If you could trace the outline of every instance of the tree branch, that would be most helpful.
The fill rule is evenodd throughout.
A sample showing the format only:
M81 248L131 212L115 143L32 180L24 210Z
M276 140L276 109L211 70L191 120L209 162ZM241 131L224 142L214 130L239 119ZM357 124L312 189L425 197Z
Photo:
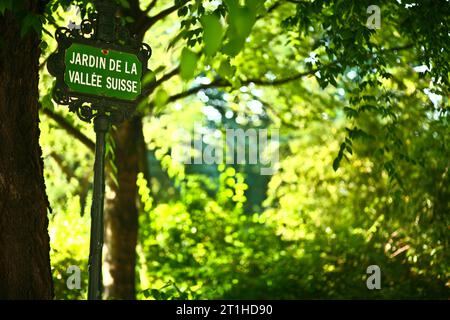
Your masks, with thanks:
M90 179L90 174L88 171L85 176L81 178L76 175L74 169L68 165L64 163L64 159L60 155L53 151L48 155L53 158L64 174L69 182L72 177L79 182L79 187L81 190L79 191L80 203L80 215L83 216L85 210L86 204L86 199L89 191Z
M280 121L283 125L289 128L294 129L298 129L300 128L286 121L276 109L272 107L272 105L264 101L260 98L256 96L253 94L251 94L252 98L260 102L266 110L266 112L269 111L273 113Z
M334 61L322 66L321 68L312 69L308 71L298 73L292 76L284 78L272 80L253 79L251 78L241 81L241 85L245 86L251 83L261 86L273 86L282 85L293 81L298 80L306 76L315 74L317 72L332 66L338 64L338 61ZM208 88L219 87L228 87L232 84L223 79L218 79L208 84L202 85L195 87L189 89L169 97L168 102L173 102ZM385 51L399 51L409 49L414 46L411 44L406 44L401 46L385 49Z
M139 29L138 34L139 38L142 38L145 32L152 27L155 23L169 15L177 10L183 6L188 2L191 0L187 0L179 4L165 9L161 11L155 15L150 17L144 16L147 18L143 20L143 21L139 26L138 31Z
M148 95L152 93L157 86L158 88L158 86L172 78L173 76L177 75L180 69L180 67L178 66L166 74L161 77L161 78L157 80L148 87L145 91L145 95Z
M279 7L284 4L290 3L292 1L278 1L272 4L272 5L268 7L266 12L260 15L258 15L256 19L258 20L265 17L266 16L274 11Z
M142 32L140 31L142 27L142 25L150 18L146 15L151 11L149 10L153 9L156 4L157 0L153 0L143 11L141 9L139 12L139 17L136 17L136 22L134 23L135 27L132 29L137 30L140 32L140 39L142 39L143 33L146 31Z
M295 75L284 78L271 80L251 79L246 79L248 80L241 82L245 85L252 83L256 85L263 86L274 86L281 85L300 79L305 76L312 75L317 72L321 70L319 69L314 69L307 71L296 74ZM335 64L336 63L331 63L329 64L324 66L325 68Z
M149 5L147 7L143 12L145 15L149 13L151 9L153 9L155 6L157 2L157 0L152 0L154 1L151 1Z
M128 8L131 14L131 16L138 16L142 11L140 10L139 1L140 0L128 0L129 8Z
M71 167L64 163L64 159L60 155L53 151L49 153L49 156L53 158L60 168L65 175L66 175L67 181L70 181L71 178L73 178L79 181L82 180L78 178L74 171Z
M268 80L254 79L249 79L241 81L241 85L244 86L253 83L260 86L275 86L285 84L299 79L305 76L315 74L320 69L314 69L294 75L286 78L276 79L272 81ZM173 102L177 100L181 99L196 93L202 90L210 88L225 87L233 86L232 84L226 80L222 79L216 79L210 83L197 86L169 97L167 102ZM335 63L329 63L331 64L324 66L327 67Z
M205 84L194 87L169 97L167 101L168 102L173 102L177 100L181 99L196 93L202 90L210 88L227 87L232 86L230 85L232 84L225 80L221 79L218 79L213 81L209 84Z
M41 106L40 105L40 110L47 116L54 121L63 129L72 136L78 140L82 143L93 152L95 149L95 143L89 138L81 132L70 123L62 116L61 115Z
M280 6L282 3L283 2L279 1L277 2L276 2L270 6L267 10L267 13L270 13Z

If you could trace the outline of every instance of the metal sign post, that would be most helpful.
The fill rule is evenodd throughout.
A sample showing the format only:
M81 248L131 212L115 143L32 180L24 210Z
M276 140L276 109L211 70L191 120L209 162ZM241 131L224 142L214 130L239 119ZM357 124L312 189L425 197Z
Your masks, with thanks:
M96 133L96 142L95 155L94 172L93 197L91 211L91 225L90 244L89 267L88 300L101 300L102 294L102 253L104 228L103 223L104 198L105 188L105 177L104 173L105 163L105 138L110 125L108 117L103 115L99 115L94 120L94 129Z
M53 99L59 104L68 105L70 111L75 112L81 120L89 122L94 121L94 128L96 135L93 196L91 211L91 228L90 243L88 300L102 300L102 253L104 228L103 217L105 185L105 141L107 133L111 124L117 124L132 116L137 100L142 97L142 78L148 72L147 63L151 55L151 50L149 46L138 42L135 38L131 37L126 29L116 22L115 14L116 7L112 0L97 0L96 4L97 14L82 22L79 29L58 28L55 35L58 45L58 50L49 57L47 66L50 74L57 78L53 92Z

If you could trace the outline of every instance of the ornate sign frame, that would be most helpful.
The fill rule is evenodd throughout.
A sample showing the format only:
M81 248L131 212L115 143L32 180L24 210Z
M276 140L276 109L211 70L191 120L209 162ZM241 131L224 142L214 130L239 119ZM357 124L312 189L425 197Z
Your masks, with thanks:
M58 44L57 51L50 56L47 63L47 67L50 74L56 78L56 82L52 94L53 99L59 104L64 105L68 105L70 111L76 113L81 120L89 122L99 114L104 114L108 115L112 123L119 123L131 116L135 108L135 101L130 101L75 92L70 90L64 80L65 67L65 51L74 43L78 43L101 48L115 50L135 54L142 64L142 78L149 70L147 65L152 53L150 46L144 43L140 43L136 38L131 36L126 28L115 22L114 31L114 37L109 41L104 41L105 35L99 35L98 14L95 14L92 18L83 20L79 28L75 29L70 29L65 27L61 27L56 30L55 37ZM137 100L143 96L142 91Z
M88 300L102 300L102 254L104 225L103 219L105 184L105 168L106 136L111 124L118 124L131 116L135 110L136 104L143 96L145 92L142 87L142 81L149 70L147 64L152 52L150 46L139 42L135 37L131 37L127 29L118 23L115 16L116 6L112 0L96 0L97 13L82 21L80 27L72 29L61 27L56 30L55 36L58 46L57 51L50 56L47 63L48 72L55 77L56 81L52 94L54 100L60 105L68 105L70 111L76 113L81 120L88 122L94 121L94 130L96 134L93 192L91 212L91 228L89 262ZM66 71L65 57L67 49L74 43L82 44L103 49L133 54L142 63L142 71L140 75L141 86L141 93L133 100L119 99L115 97L109 97L102 94L97 95L77 92L70 90L63 77Z

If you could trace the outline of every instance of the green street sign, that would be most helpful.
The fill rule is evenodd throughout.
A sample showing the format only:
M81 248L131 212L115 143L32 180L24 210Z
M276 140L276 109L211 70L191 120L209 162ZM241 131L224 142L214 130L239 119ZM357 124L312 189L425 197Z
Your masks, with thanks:
M131 53L77 43L72 43L65 52L65 61L64 82L72 92L132 101L137 99L141 92L142 64L136 55Z
M79 28L70 29L65 27L56 28L55 37L58 44L57 51L49 56L47 66L49 73L57 79L52 91L52 98L56 103L68 106L69 111L73 112L83 121L90 122L94 119L94 130L96 134L94 172L91 214L91 230L90 234L88 296L88 300L102 300L102 250L104 234L103 218L104 214L105 170L106 135L111 125L116 125L132 117L139 99L149 92L149 88L141 83L142 76L148 73L148 61L152 53L151 47L147 44L137 41L136 37L130 35L126 27L116 21L117 6L113 0L94 0L97 13L82 21Z

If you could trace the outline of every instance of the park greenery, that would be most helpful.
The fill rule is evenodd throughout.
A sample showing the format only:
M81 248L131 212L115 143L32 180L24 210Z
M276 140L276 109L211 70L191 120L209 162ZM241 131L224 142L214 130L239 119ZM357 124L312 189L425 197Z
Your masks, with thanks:
M108 136L107 157L106 216L121 194L131 194L130 207L120 206L124 218L133 210L138 210L135 252L130 272L135 274L134 297L138 299L371 299L448 299L450 286L449 247L450 209L449 97L450 93L450 3L445 0L417 0L379 1L357 0L203 0L117 0L119 20L153 49L145 82L150 89L135 111L143 141L122 138L134 120L113 128ZM11 10L21 17L23 34L36 31L41 37L39 88L40 116L40 144L43 152L46 189L50 204L49 225L51 264L55 299L86 299L87 273L95 136L92 125L79 120L75 114L51 100L54 78L47 72L46 61L57 45L54 35L57 27L79 24L95 12L95 0L49 0L42 15L28 14L20 8L21 1L0 1L0 15ZM227 128L279 130L277 170L271 175L260 175L259 164L184 164L174 159L172 149L193 139L194 127L202 126L222 138ZM377 264L381 270L381 290L368 290L366 267ZM69 265L81 267L81 289L69 290L66 283ZM115 230L106 229L105 255L110 241L127 242L120 230L126 228L126 217ZM375 4L380 7L381 27L374 29L367 27L368 7ZM118 285L108 266L123 263L106 258L103 275L106 289ZM140 159L138 169L130 173L126 168L133 157ZM112 290L109 299L131 298ZM127 189L130 178L135 189Z

